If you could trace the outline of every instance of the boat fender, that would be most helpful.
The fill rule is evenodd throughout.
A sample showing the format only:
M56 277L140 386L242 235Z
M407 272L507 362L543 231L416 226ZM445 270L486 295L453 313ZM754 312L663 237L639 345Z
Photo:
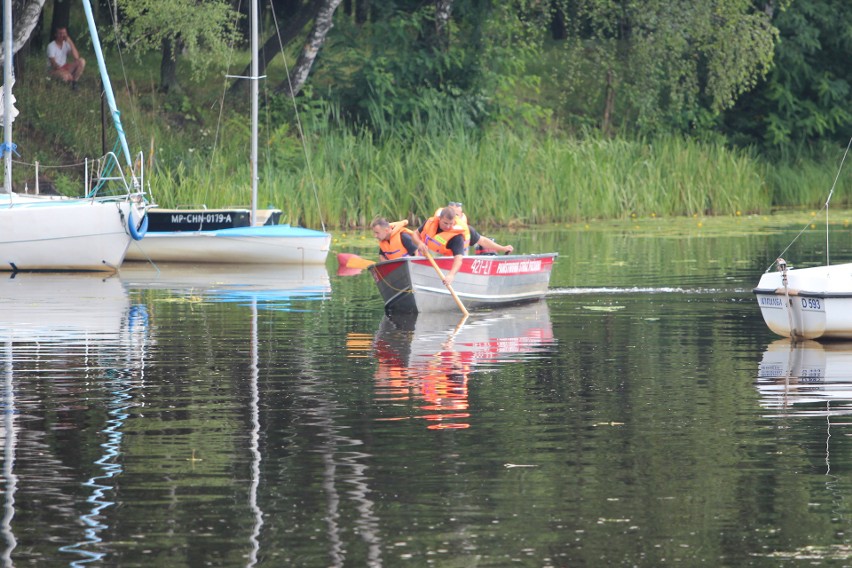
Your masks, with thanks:
M128 228L132 238L137 241L141 240L147 232L149 220L147 214L143 215L139 228L137 229L132 210L131 210L128 217Z

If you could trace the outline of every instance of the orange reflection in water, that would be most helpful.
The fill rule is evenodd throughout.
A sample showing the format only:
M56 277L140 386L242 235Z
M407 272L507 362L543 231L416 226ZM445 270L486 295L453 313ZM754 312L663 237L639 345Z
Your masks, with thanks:
M377 364L374 376L376 397L380 410L389 415L378 420L391 421L418 419L426 420L428 429L470 429L469 376L477 365L486 365L491 368L524 360L546 345L554 342L550 318L546 303L542 302L490 312L481 313L460 321L457 314L419 314L386 316L369 346L366 333L350 333L347 338L348 357L375 357Z
M379 338L374 345L374 352L379 363L375 375L377 392L383 402L420 401L419 409L427 413L419 416L429 422L428 429L462 429L470 426L464 419L469 418L468 407L468 377L471 365L463 360L469 358L469 354L459 353L449 350L444 350L427 357L420 357L409 366L402 361L399 351L394 346Z

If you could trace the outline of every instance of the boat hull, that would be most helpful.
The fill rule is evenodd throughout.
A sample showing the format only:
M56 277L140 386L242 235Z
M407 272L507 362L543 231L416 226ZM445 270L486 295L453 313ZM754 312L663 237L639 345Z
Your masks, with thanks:
M152 233L163 232L178 232L187 231L192 232L218 230L251 226L251 210L242 208L218 209L163 209L156 206L148 210L149 223L148 231ZM278 225L282 214L280 209L263 209L257 211L258 217L263 219L257 225Z
M781 336L796 339L852 339L852 263L838 265L786 270L787 281L785 286L782 272L765 273L754 290L763 318L770 330Z
M287 225L269 225L206 231L149 232L143 240L134 243L127 252L126 260L137 261L216 263L262 264L324 264L330 247L331 235L324 232Z
M133 218L138 221L144 213L128 199L103 200L7 195L0 196L0 271L104 271L113 272L121 265L132 239L128 227L130 211L134 210Z
M546 295L556 253L549 254L466 257L452 284L453 290L468 310L477 308L509 305L540 300ZM413 312L422 313L455 311L459 309L455 301L428 259L421 257L408 257L379 263L369 268L384 301L386 312ZM453 257L440 257L434 259L443 273L449 272L453 262Z

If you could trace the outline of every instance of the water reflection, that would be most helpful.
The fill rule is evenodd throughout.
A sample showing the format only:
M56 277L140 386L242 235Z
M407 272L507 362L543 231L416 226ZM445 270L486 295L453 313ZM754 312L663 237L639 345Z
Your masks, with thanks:
M98 338L116 338L121 331L130 305L128 295L117 278L94 275L75 275L28 273L18 273L0 280L0 340L18 342L30 341L47 342L74 342L87 341Z
M255 306L265 309L292 311L297 309L293 303L297 300L324 300L330 297L331 287L328 273L325 266L305 265L301 266L295 265L268 266L260 265L210 265L127 263L120 269L120 278L128 289L166 290L189 297L211 302L235 302L247 306Z
M485 371L533 357L554 340L547 302L543 301L487 313L475 313L465 320L459 321L458 315L450 313L392 315L384 317L370 347L378 362L375 374L377 400L393 413L410 401L418 405L403 416L389 416L384 420L401 420L417 417L427 421L429 429L461 429L470 427L468 388L470 375L475 371ZM364 349L364 342L350 336L349 352L355 354Z
M780 339L770 344L764 354L759 368L757 386L760 392L762 406L775 412L780 416L828 416L852 414L852 342L824 343L813 341L794 342L789 339Z
M324 266L193 265L181 264L128 264L121 268L120 275L123 284L131 291L165 291L179 296L188 301L201 301L207 303L232 303L247 308L250 321L249 336L245 338L249 346L247 366L249 371L248 382L249 421L247 438L249 451L248 508L251 514L251 528L248 536L249 550L245 564L248 568L259 563L265 516L258 495L262 487L262 468L264 456L261 439L263 429L261 409L264 396L260 386L260 368L268 368L268 362L262 361L259 337L259 310L269 310L294 312L307 310L305 302L322 301L330 298L331 288L328 274ZM166 301L159 296L157 301Z
M4 478L6 486L3 525L5 541L4 561L11 566L16 541L12 529L16 489L32 491L51 474L43 469L44 462L62 463L59 456L41 457L46 452L57 451L44 432L19 429L18 413L32 413L44 404L40 396L31 394L39 381L77 368L109 393L108 416L99 434L101 454L94 463L96 473L83 483L87 496L83 508L75 507L72 495L61 495L64 503L58 507L71 515L76 510L77 525L83 528L82 539L58 549L75 557L72 566L100 560L105 554L98 550L102 532L107 528L107 509L113 506L114 478L122 472L122 466L118 458L121 453L122 427L134 402L132 392L142 382L147 335L145 306L132 306L119 279L97 275L30 274L24 272L0 280L0 338L5 341L4 358L5 377L4 426ZM41 388L60 399L68 399L55 411L61 416L63 407L77 405L91 395L58 381ZM24 404L16 404L16 390L29 389ZM33 456L40 456L37 471L32 470ZM61 417L54 427L63 429ZM47 487L39 486L37 491L48 491ZM27 456L16 462L16 455Z
M4 417L3 425L4 457L3 467L4 495L2 530L4 544L2 557L4 566L12 566L12 554L17 545L17 540L12 529L12 523L15 513L15 496L18 480L14 470L17 442L17 433L15 395L12 368L12 341L7 341L4 347L4 355L3 359L4 367L4 397L3 401Z

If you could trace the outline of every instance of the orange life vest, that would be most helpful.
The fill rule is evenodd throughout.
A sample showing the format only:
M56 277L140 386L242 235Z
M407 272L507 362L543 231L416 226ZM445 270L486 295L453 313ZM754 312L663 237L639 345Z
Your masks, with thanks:
M463 211L460 215L456 216L454 228L458 228L463 230L465 245L465 254L467 254L467 250L470 245L471 235L466 215ZM439 217L440 213L443 208L440 208L436 210L434 217Z
M383 258L390 260L400 258L408 255L408 252L402 242L402 233L405 232L413 235L413 231L406 228L408 221L404 220L390 223L391 229L391 234L388 240L379 241L379 247Z
M453 256L452 251L445 246L454 236L462 235L464 239L464 228L456 224L450 231L441 231L439 223L439 217L435 216L427 220L421 233L421 238L429 249L431 251L441 256Z

